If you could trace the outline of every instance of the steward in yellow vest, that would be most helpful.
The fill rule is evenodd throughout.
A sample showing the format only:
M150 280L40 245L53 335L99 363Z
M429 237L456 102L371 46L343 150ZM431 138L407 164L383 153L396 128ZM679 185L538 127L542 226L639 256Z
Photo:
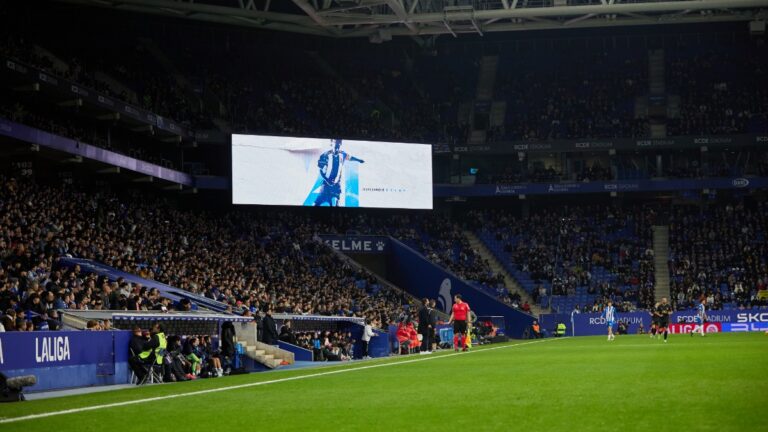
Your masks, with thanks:
M564 323L560 322L561 323L558 323L556 331L556 337L561 337L565 336L566 330L566 326Z
M149 341L145 342L143 346L143 351L137 355L143 362L148 363L152 362L153 355L157 365L163 365L163 358L166 352L167 342L165 335L162 328L159 323L156 323L151 326L150 333L151 337Z

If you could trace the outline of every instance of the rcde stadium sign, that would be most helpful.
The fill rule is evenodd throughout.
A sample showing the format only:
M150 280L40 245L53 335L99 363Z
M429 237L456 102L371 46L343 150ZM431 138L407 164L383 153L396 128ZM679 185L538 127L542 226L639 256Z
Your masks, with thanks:
M707 311L708 322L733 323L745 324L748 323L764 323L768 324L768 311L737 311ZM672 322L681 323L692 323L697 312L692 310L690 311L683 311L677 312L672 315Z
M389 248L389 238L384 236L349 236L327 235L320 235L319 238L327 245L335 250L342 252L349 253L383 254L388 252Z
M740 146L748 146L768 142L768 136L753 134L740 134L738 135L701 136L679 136L656 139L643 139L623 138L594 140L556 140L545 142L525 142L503 141L495 142L491 145L474 146L470 145L459 145L453 147L453 153L496 154L511 154L521 152L570 152L604 150L642 150L666 148L697 148L703 146L711 147Z
M593 193L620 192L648 192L698 190L756 189L768 187L768 177L755 177L747 178L738 178L681 179L661 180L608 181L549 183L525 183L502 185L485 184L477 185L466 185L436 184L434 188L434 196L439 197L470 196L535 195Z
M720 331L725 332L743 332L768 330L768 310L750 311L728 310L730 311L708 311L708 332ZM569 333L576 336L593 335L601 335L606 333L606 321L600 314L578 314L573 317L573 322L566 322ZM647 312L632 312L630 313L618 313L617 321L626 322L629 334L635 334L641 324L647 332L651 323L651 315ZM676 331L689 331L689 325L693 323L696 314L695 310L673 312L670 318L671 323Z

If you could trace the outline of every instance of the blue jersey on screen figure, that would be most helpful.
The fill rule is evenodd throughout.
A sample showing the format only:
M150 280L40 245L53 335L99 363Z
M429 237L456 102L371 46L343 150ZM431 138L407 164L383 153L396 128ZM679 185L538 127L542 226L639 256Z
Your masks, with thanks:
M331 139L332 149L323 153L318 160L318 166L320 175L323 181L321 191L314 202L314 206L320 206L327 203L330 206L339 206L342 190L342 184L344 164L348 161L353 162L365 163L360 159L352 156L341 150L342 143L342 139Z
M608 340L610 341L615 339L615 336L613 332L613 327L615 323L616 319L616 308L612 305L612 301L609 300L607 304L602 313L602 317L606 320L608 331Z

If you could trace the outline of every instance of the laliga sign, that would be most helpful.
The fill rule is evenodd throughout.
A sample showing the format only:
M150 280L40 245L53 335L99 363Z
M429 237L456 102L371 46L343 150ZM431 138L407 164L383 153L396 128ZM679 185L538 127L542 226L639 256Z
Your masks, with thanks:
M692 332L696 326L695 324L671 324L669 327L669 332L673 334L684 334ZM718 322L714 323L708 323L704 325L705 333L717 333L722 332L722 324Z

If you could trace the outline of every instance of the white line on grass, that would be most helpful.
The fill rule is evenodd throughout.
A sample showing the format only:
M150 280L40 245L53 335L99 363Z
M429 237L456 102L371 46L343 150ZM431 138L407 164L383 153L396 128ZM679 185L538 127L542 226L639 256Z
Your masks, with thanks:
M376 368L413 363L483 352L520 346L556 340L556 338L552 338L488 348L474 351L447 354L429 357L421 357L409 360L383 363L353 368L346 368L337 370L264 381L210 389L154 397L92 406L41 413L9 418L0 418L0 424L4 424L55 416L131 405L152 402L176 398L199 395L278 383L323 376Z

